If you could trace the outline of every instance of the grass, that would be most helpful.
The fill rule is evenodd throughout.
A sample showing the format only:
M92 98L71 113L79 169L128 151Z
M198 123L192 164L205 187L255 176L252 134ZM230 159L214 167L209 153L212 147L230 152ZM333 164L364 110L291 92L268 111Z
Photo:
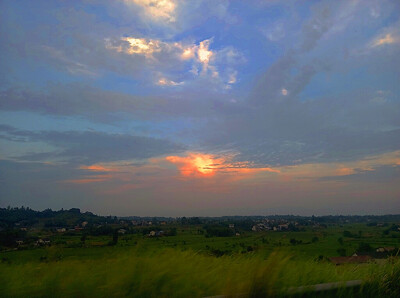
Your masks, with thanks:
M49 248L47 261L43 262L26 262L22 264L0 264L0 292L2 297L124 297L202 297L220 294L231 295L239 293L246 293L251 297L265 297L274 296L284 293L287 288L329 282L359 279L365 280L364 293L374 293L379 296L383 293L387 297L397 297L400 280L400 263L396 261L382 265L372 264L337 266L324 262L296 260L289 255L275 252L264 258L258 254L225 256L218 258L197 253L191 250L183 251L172 249L166 249L155 251L144 251L138 248L123 251L116 250L114 254L94 259L59 259L57 249Z
M338 255L338 248L344 248L348 255L353 253L359 242L367 242L374 248L381 246L399 246L400 238L382 234L383 228L368 227L364 224L353 224L341 227L337 225L322 229L312 229L296 232L242 232L240 237L215 237L207 238L196 231L202 227L180 228L177 236L155 238L151 238L138 234L121 235L116 246L107 246L112 236L88 236L84 245L80 242L81 235L51 235L53 245L49 247L35 248L0 253L0 297L184 297L203 297L223 294L228 295L243 293L250 297L273 297L286 294L288 288L311 285L321 283L362 279L364 283L360 290L342 290L330 293L332 297L338 296L349 297L400 297L400 261L393 259L381 262L368 264L336 266L326 261L317 261L321 255L328 257ZM344 229L359 237L343 237ZM293 237L302 244L293 245L289 242ZM317 241L312 242L313 237L318 237ZM343 238L343 242L339 243L338 238Z

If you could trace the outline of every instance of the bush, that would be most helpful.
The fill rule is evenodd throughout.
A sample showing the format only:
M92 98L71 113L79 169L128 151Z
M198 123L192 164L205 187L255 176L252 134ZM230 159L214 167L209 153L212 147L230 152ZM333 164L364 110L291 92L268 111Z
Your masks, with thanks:
M351 238L355 236L349 231L345 230L344 232L343 230L343 236L346 237Z
M206 235L204 235L208 238L209 237L228 237L233 236L235 235L235 231L232 229L226 227L220 226L205 226L204 228L206 231Z
M358 253L368 253L373 251L373 249L369 244L364 242L360 242L358 247L356 251Z
M346 249L342 248L338 248L340 249L337 249L338 254L341 256L346 256Z

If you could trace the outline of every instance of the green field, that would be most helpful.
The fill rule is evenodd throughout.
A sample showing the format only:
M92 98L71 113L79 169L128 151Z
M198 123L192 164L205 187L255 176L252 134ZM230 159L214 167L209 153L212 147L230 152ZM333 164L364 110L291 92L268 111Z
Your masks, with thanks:
M339 225L335 224L315 228L309 227L300 231L264 231L260 232L240 231L240 236L224 237L205 237L201 225L174 226L177 230L177 236L151 237L138 232L118 236L117 244L109 245L113 235L95 236L88 235L82 242L82 233L51 233L39 231L38 235L50 237L51 246L36 247L28 246L15 250L1 251L0 256L0 296L5 297L105 297L201 297L217 295L231 295L242 293L249 297L286 296L289 288L336 281L363 280L361 288L331 293L331 295L368 297L398 297L400 289L400 262L395 257L376 259L366 264L350 264L335 266L327 258L342 254L351 255L360 247L360 243L366 243L374 250L379 247L400 247L400 232L385 232L385 227L368 226L363 223Z

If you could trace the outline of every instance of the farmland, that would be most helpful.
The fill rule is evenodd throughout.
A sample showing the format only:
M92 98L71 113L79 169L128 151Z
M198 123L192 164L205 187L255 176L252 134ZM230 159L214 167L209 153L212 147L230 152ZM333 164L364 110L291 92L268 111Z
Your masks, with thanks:
M50 216L52 220L66 229L55 228L49 225L49 217L42 218L29 225L22 220L19 225L2 229L3 244L0 256L0 294L5 297L47 296L114 297L132 296L137 297L200 297L224 294L231 295L242 293L246 296L273 296L286 295L289 288L336 281L363 280L361 289L341 292L348 296L397 296L399 287L400 264L397 258L400 236L397 217L369 218L329 218L259 217L151 219L101 218L66 212ZM369 263L336 265L329 261L330 257L355 255L368 255L372 257ZM10 242L10 234L15 235L18 244ZM386 248L391 251L376 252L380 248ZM58 219L62 216L69 219L63 222ZM67 228L80 223L79 228ZM87 222L84 228L81 222ZM283 229L274 229L280 225ZM4 239L9 241L7 246Z

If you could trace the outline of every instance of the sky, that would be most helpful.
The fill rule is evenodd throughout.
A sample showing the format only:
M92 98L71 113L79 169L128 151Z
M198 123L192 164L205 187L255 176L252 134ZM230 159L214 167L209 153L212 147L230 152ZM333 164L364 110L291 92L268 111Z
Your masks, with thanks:
M130 216L203 216L288 214L303 215L400 213L400 2L396 0L297 1L289 0L190 0L34 0L1 0L0 5L0 207L24 206L36 209L68 209L74 207L104 215Z

